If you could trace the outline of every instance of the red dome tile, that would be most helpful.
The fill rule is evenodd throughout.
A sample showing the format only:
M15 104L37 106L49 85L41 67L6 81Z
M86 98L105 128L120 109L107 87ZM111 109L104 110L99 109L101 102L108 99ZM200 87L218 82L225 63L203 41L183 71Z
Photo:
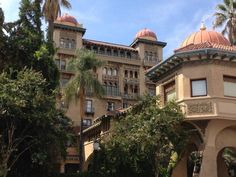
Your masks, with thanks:
M57 18L57 21L63 22L67 22L72 23L72 24L77 25L78 23L75 17L72 16L66 13L67 14L65 14L62 16Z
M135 39L140 38L154 40L156 41L157 39L157 37L155 33L149 29L146 28L141 30L136 34Z
M221 34L215 31L210 31L206 30L205 26L203 25L200 29L200 31L193 33L185 39L180 48L186 47L187 46L191 44L198 44L202 43L209 42L213 44L218 44L228 46L230 46L230 42Z

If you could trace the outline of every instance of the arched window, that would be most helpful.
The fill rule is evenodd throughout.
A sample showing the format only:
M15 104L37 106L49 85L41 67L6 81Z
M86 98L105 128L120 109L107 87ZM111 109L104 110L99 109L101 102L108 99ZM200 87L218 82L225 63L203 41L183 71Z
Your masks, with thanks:
M130 78L133 78L133 71L130 71Z
M110 57L111 53L111 49L108 48L107 51L107 55L109 55Z
M100 54L104 54L105 52L105 50L102 46L99 51Z
M117 76L117 69L113 69L113 74L111 75L116 76Z
M129 52L127 52L126 56L127 54L127 58L131 58L131 53Z
M64 42L65 44L64 38L60 38L60 47L63 48L64 48Z
M152 60L153 55L151 51L149 55L149 60L152 61Z
M118 51L117 50L113 50L113 54L114 56L118 56Z
M66 44L65 48L69 48L69 45L70 41L68 37L66 40Z
M74 39L72 39L71 42L71 48L74 49L76 48L76 44Z
M144 54L145 59L148 59L148 51L145 51L145 56Z
M112 74L112 69L110 67L107 72L107 75L111 76Z
M125 70L124 76L127 77L128 77L128 70Z
M135 78L138 78L138 73L139 72L135 71Z
M106 75L107 73L107 68L105 66L103 69L103 75Z

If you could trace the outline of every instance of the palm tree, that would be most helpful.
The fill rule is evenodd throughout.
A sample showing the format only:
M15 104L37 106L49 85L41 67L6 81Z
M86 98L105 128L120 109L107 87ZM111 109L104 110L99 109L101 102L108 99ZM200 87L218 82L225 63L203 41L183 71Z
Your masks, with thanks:
M64 92L65 97L67 101L68 102L73 100L74 101L79 100L80 114L80 139L79 155L80 161L80 170L82 169L81 165L82 165L83 158L82 154L83 148L83 138L82 134L84 111L85 97L85 90L87 89L91 90L92 89L94 94L99 97L103 95L104 91L103 87L97 79L94 74L95 74L96 67L97 68L102 66L103 62L97 59L96 58L94 53L90 51L81 49L83 50L78 50L76 54L76 58L72 59L68 64L67 70L75 72L74 76L68 83L65 87Z
M53 33L53 23L57 18L57 17L61 15L61 7L65 7L65 8L69 9L71 8L71 4L70 4L69 0L44 0L44 2L42 10L45 20L46 21L48 22L48 40L51 41L52 41Z
M214 17L215 15L215 20L213 24L213 28L223 27L222 33L223 35L227 34L228 35L228 39L233 46L236 42L236 4L235 0L224 0L224 3L222 4L218 4L216 7L217 12L215 12Z

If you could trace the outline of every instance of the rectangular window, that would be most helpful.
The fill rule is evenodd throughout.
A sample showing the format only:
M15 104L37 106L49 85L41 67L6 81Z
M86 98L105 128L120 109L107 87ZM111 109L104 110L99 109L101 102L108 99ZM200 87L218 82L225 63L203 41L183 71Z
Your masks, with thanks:
M88 127L92 125L92 120L90 119L83 119L83 126L84 126Z
M90 113L94 112L93 111L92 108L92 100L86 100L85 111L85 112Z
M167 102L173 100L177 99L176 98L175 83L175 81L173 81L169 83L164 86L164 101Z
M115 110L115 103L113 102L107 102L107 111L111 111Z
M66 68L66 61L65 60L61 60L60 63L60 68L61 70L65 70Z
M123 108L128 108L128 103L126 102L123 103Z
M207 88L206 79L199 79L195 80L191 80L191 95L192 97L205 96L207 95Z
M224 95L227 96L236 97L236 77L224 76Z
M60 59L55 59L55 64L56 64L59 69L60 67Z

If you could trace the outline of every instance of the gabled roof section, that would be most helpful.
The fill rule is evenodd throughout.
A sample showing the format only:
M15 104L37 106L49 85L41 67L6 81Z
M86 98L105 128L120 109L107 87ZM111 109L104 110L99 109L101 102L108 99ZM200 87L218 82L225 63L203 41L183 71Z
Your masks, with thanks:
M116 44L107 42L100 41L88 39L83 39L83 44L92 44L101 46L114 48L127 50L131 51L138 52L137 50L129 46L124 45L120 44Z

